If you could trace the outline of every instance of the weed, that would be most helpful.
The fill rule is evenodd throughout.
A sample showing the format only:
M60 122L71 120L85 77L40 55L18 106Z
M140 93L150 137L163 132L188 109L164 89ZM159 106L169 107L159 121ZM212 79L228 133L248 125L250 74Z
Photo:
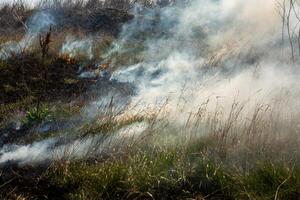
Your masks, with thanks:
M45 120L50 118L51 117L49 109L47 106L42 106L44 107L40 107L39 109L36 107L29 111L27 113L24 120L23 119L23 123L27 125L31 125L39 123Z

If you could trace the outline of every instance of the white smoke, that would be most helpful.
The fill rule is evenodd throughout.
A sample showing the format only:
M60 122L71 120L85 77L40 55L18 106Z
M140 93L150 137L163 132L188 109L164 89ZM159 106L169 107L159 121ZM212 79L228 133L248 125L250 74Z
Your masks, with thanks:
M29 18L26 24L27 31L23 38L19 41L15 41L15 42L10 41L6 43L0 45L0 59L4 59L8 58L11 54L12 53L18 54L31 48L32 45L39 35L40 34L44 32L49 30L51 26L55 26L56 22L56 20L54 16L49 12L45 11L39 11Z
M110 133L109 137L103 137L100 132L98 135L92 136L82 139L78 139L61 145L57 142L63 139L59 138L53 138L37 142L23 146L13 145L8 145L2 148L0 152L0 165L9 162L13 162L17 163L21 165L32 163L32 164L39 163L47 161L59 160L64 159L73 159L88 158L88 156L94 156L98 154L104 153L108 153L112 150L120 146L120 144L124 145L124 144L132 142L133 139L139 137L147 128L149 124L142 122L140 123L135 123L122 128L115 133Z
M93 45L94 41L90 38L78 39L68 36L61 49L61 54L66 54L72 58L79 57L87 58L88 59L92 59L93 57Z
M296 65L291 62L290 49L286 46L280 46L282 42L282 21L276 2L272 0L261 1L257 0L247 1L241 0L225 1L195 0L184 5L161 8L151 10L152 16L156 16L155 12L160 14L156 21L147 19L150 15L147 10L145 17L137 18L130 24L125 26L120 38L111 51L126 50L126 43L134 38L152 29L161 34L147 37L142 41L144 58L142 62L126 67L122 67L112 75L112 80L131 83L138 86L138 95L133 98L133 102L145 102L142 106L154 104L158 101L168 100L171 108L176 109L179 97L186 99L188 112L194 109L210 97L213 106L217 102L227 107L235 100L244 101L250 98L254 101L268 103L283 88L297 93L299 82L297 76ZM182 94L183 87L187 92ZM156 24L151 26L151 22Z
M132 97L132 104L147 108L150 104L155 106L167 100L171 111L168 117L178 120L184 115L198 108L199 105L209 99L211 103L208 109L214 109L217 103L221 105L228 110L233 101L246 101L250 99L254 103L270 103L284 91L290 91L287 103L283 108L288 112L299 112L299 71L296 67L299 61L292 62L287 37L282 43L282 23L278 8L274 0L231 0L193 0L184 5L180 4L162 8L144 9L137 7L135 11L136 17L132 22L124 26L123 30L118 39L104 57L108 60L112 60L115 54L121 54L128 51L133 56L139 55L142 60L129 66L120 66L112 75L111 82L132 83L137 89L136 95ZM28 162L33 149L33 155L41 155L34 152L37 148L42 155L35 160L45 159L50 157L43 151L52 145L46 141L40 143L19 147L11 151L5 151L0 158L0 163L18 159ZM77 51L89 54L91 45L87 42L79 43L75 40L71 40L62 51L76 55ZM98 140L94 138L89 138L85 140L77 140L70 146L79 146L77 156L86 154L89 146L96 146ZM85 110L85 115L94 118L103 108L103 104L94 101ZM178 109L178 102L184 98L184 112ZM64 152L65 148L57 147L55 152ZM104 107L109 104L110 98L103 97L106 103ZM143 125L142 128L135 127L140 133L144 130ZM106 148L99 147L100 151ZM40 144L46 145L38 148ZM136 110L141 111L138 106ZM129 136L134 134L129 132ZM132 43L136 45L127 45Z
M18 162L37 162L44 161L48 159L52 159L49 150L55 143L57 141L54 139L51 139L40 142L36 142L32 144L24 146L13 145L9 145L2 148L0 152L1 157L0 158L0 164L2 164L9 161Z

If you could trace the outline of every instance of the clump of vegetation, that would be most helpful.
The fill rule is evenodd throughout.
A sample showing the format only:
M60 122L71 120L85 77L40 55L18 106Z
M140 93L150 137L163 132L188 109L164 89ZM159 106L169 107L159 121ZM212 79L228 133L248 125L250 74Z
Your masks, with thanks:
M48 108L46 107L39 108L39 109L35 107L30 111L28 111L23 122L24 124L29 125L41 122L46 119L50 117L50 113Z

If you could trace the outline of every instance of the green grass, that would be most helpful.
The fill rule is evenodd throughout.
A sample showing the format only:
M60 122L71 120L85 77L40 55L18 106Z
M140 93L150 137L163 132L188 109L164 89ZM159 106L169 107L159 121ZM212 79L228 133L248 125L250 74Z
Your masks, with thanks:
M156 152L151 154L144 152L129 156L125 159L114 158L100 163L76 162L61 166L49 169L47 173L43 175L40 181L48 187L63 192L57 195L62 199L170 199L201 198L211 199L298 199L299 195L300 174L299 171L292 171L288 168L283 166L275 166L269 163L260 163L252 170L246 174L236 171L227 169L219 164L213 162L206 158L199 158L197 162L191 163L186 160L182 159L181 155L173 150L169 150L162 152ZM35 190L44 189L41 184Z
M185 199L189 198L208 199L292 199L300 199L300 170L296 128L290 127L291 122L295 122L296 118L280 118L280 120L272 118L272 124L284 131L286 135L279 138L269 137L274 135L274 128L263 123L255 122L243 123L243 117L236 117L220 119L220 124L213 126L208 122L214 123L210 117L204 116L198 134L194 135L195 128L186 128L160 119L154 114L149 116L139 115L129 115L125 113L116 116L108 114L88 123L75 128L73 134L78 134L79 138L87 138L102 134L108 139L122 128L141 122L146 122L152 125L135 139L125 138L121 146L111 146L106 153L99 154L92 152L83 157L68 159L68 157L52 162L50 166L41 169L39 165L33 165L29 173L26 166L19 166L13 169L13 173L9 176L9 170L5 172L6 176L14 178L12 182L4 184L11 179L4 178L0 180L0 185L5 184L0 190L4 194L16 187L13 194L17 196L27 197L24 199L42 199L46 196L50 199L77 199L81 200L94 199ZM78 112L78 110L61 106L51 109L51 117L55 116L64 118ZM258 120L269 119L269 114L261 112ZM12 196L0 196L4 199L8 199ZM15 173L19 174L18 179L14 179ZM207 134L199 135L204 129ZM217 125L220 131L213 131ZM193 124L193 120L189 119L189 124ZM34 141L41 140L36 137ZM226 137L223 135L226 129ZM97 147L91 147L91 151ZM32 171L36 172L33 176ZM59 134L67 134L63 132Z
M295 199L299 198L300 186L300 171L288 166L266 162L259 162L255 164L253 168L247 171L243 171L221 162L216 162L214 157L207 156L208 147L199 139L198 144L191 145L187 147L179 145L161 147L151 146L136 147L122 156L118 155L97 163L96 161L92 163L79 161L62 165L50 169L45 176L54 185L64 187L70 187L74 189L63 195L67 199L138 199L179 199L200 197L210 199L276 199Z

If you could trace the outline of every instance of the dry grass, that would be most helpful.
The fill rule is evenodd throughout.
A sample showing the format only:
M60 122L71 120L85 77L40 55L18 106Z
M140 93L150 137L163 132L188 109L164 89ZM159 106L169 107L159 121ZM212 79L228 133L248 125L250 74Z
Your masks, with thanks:
M20 187L15 194L22 195L29 194L38 198L40 194L44 194L50 198L57 198L45 190L45 186L62 192L59 198L66 199L96 199L100 197L106 199L136 199L153 198L158 199L171 198L175 199L190 198L217 199L299 199L300 180L299 151L298 147L299 135L299 119L298 115L285 116L278 108L271 105L257 105L250 113L246 104L240 104L235 101L227 115L220 108L210 113L204 103L199 110L187 119L186 123L180 126L162 115L162 110L151 117L137 118L125 118L116 125L117 116L99 122L92 122L89 127L85 126L80 130L90 135L104 134L103 130L112 135L116 127L129 126L133 123L144 121L148 118L148 123L152 125L136 137L121 139L128 142L122 142L110 148L110 152L103 154L97 154L95 150L101 146L101 142L89 147L90 151L81 159L70 160L65 158L54 162L48 170L41 174L40 179L44 184L32 190L25 189L20 182L10 183ZM20 180L32 179L24 175ZM22 171L22 167L17 169Z

